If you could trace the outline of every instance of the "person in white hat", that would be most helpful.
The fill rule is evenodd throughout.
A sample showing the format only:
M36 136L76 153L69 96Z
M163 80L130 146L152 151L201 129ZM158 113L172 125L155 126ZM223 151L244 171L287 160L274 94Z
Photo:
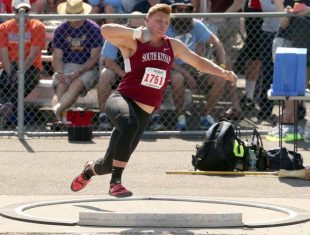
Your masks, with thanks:
M29 10L31 9L30 1L28 0L12 0L12 9L18 10L19 9L24 7L25 8Z
M0 77L0 98L7 102L3 105L7 108L2 108L5 112L0 112L0 117L8 119L11 114L8 110L13 110L16 116L17 111L18 83L18 78L17 74L18 68L18 51L19 43L18 45L19 38L18 21L15 19L11 19L6 21L0 25L0 56L2 60L3 68L4 69ZM34 19L26 19L24 38L25 37L24 45L25 47L25 59L24 63L25 75L24 98L35 88L38 83L42 68L41 57L41 51L45 45L45 29L44 25L41 21ZM29 0L13 0L11 6L14 13L17 14L22 9L24 9L26 13L30 11L31 7ZM9 105L12 108L8 108ZM5 127L6 123L3 124Z
M98 64L100 53L103 43L103 39L100 32L100 28L98 24L88 19L70 19L57 27L54 34L53 43L53 49L52 62L54 71L53 80L53 87L55 92L52 101L53 110L58 121L61 121L61 113L75 103L79 95L85 95L88 90L90 90L98 79ZM67 1L59 4L56 11L60 14L89 14L91 11L91 6L85 3L81 0L67 0Z
M44 9L46 2L46 0L0 0L0 6L2 6L4 12L8 13L12 13L12 5L14 5L18 8L22 7L23 6L30 8L29 6L31 6L31 12L41 13L45 10Z

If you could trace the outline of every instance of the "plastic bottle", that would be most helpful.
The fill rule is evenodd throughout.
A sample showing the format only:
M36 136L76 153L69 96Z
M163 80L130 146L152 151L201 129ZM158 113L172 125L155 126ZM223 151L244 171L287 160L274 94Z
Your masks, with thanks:
M251 149L249 152L249 163L248 170L251 171L256 171L256 166L257 160L256 155L254 151L254 150Z
M184 92L184 109L186 110L190 110L190 109L192 105L192 93L190 89L185 89Z

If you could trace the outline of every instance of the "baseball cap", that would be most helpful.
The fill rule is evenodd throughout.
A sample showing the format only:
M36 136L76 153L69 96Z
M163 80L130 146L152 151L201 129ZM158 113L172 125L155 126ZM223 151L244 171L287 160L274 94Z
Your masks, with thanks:
M12 0L12 6L11 4L12 8L13 8L17 10L23 7L25 7L29 9L31 9L30 1L28 0Z
M173 8L177 7L178 6L185 6L190 8L193 9L193 4L192 6L191 0L174 0L171 6Z

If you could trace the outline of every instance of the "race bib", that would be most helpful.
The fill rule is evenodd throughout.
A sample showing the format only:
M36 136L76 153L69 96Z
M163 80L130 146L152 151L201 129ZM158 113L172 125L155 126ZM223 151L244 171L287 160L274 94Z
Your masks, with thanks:
M150 67L146 67L144 75L141 82L142 85L150 87L157 89L161 89L161 88L165 83L166 75L166 71L164 70Z

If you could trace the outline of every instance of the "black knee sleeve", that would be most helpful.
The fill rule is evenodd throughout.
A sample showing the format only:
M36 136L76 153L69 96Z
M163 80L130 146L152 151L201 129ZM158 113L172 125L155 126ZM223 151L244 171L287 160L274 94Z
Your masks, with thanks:
M119 161L128 162L129 159L132 152L133 144L134 141L136 136L139 129L139 125L137 119L133 117L123 117L119 120L118 125L118 129L120 133L117 139L114 143L109 143L115 146L111 147L114 149L114 153L115 153L114 159Z

